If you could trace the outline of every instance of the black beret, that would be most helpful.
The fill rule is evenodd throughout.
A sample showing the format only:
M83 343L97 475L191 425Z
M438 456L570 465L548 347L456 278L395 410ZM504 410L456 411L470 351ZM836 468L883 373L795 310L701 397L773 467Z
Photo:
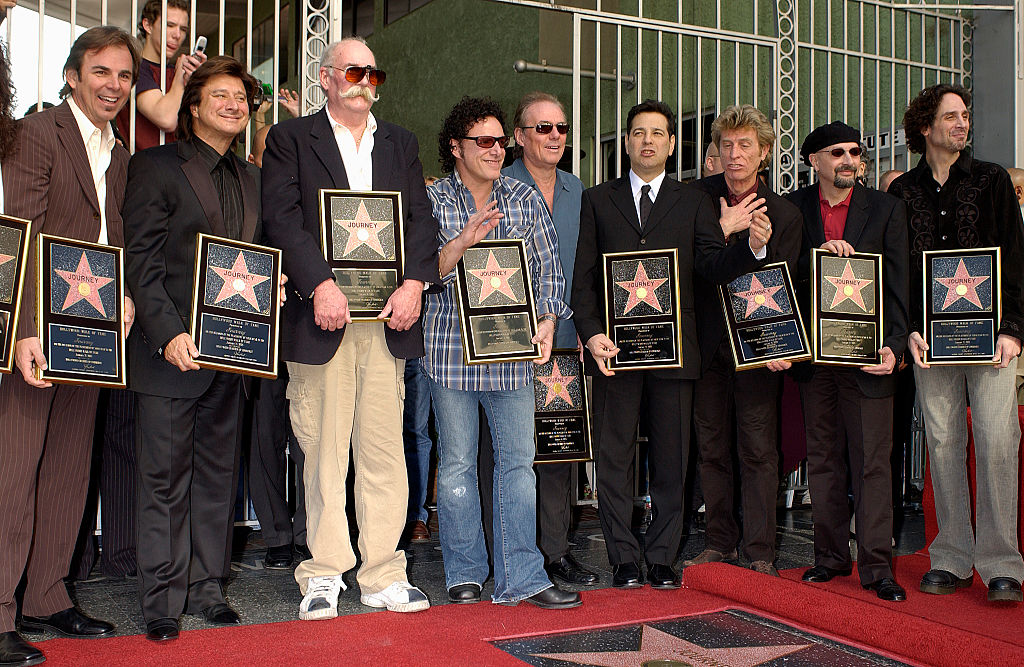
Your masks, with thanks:
M807 135L800 148L800 155L805 163L810 167L809 156L829 146L840 143L860 143L861 135L858 130L840 121L835 121L831 123L820 126Z

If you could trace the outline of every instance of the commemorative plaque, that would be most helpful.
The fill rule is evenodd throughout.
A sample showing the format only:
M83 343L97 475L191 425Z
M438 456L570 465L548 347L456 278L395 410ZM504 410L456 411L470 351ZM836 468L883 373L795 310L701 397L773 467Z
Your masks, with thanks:
M740 370L761 367L772 361L799 361L811 358L811 356L787 264L783 262L766 265L760 269L737 278L727 285L720 286L720 294L736 369Z
M0 215L0 373L8 373L12 371L14 346L25 272L28 261L31 221Z
M456 265L456 294L465 363L472 365L486 363L533 360L541 357L540 345L531 342L538 329L530 275L525 252L525 242L521 239L485 240L468 249Z
M198 234L190 333L200 355L194 359L200 367L270 378L276 378L278 365L279 289L281 278L281 252L277 249L204 234Z
M546 363L534 367L536 463L583 461L592 460L592 445L589 414L589 403L584 375L579 353L577 349L555 349Z
M403 279L404 256L401 193L395 192L351 191L322 189L320 193L322 247L326 258L334 273L336 282L348 300L352 321L378 321L377 316L384 308L388 299Z
M681 326L679 306L679 277L677 252L673 249L604 254L605 315L607 335L620 351L616 356L607 360L608 369L615 370L681 368Z
M36 378L57 383L119 387L126 387L124 332L124 295L123 252L120 248L41 234L37 237L37 329L47 366L46 371L36 368Z
M835 365L861 366L878 364L881 360L878 351L881 346L883 330L882 290L882 254L857 253L844 257L819 249L812 249L812 299L813 333L812 352L815 363Z
M1001 256L999 247L929 251L923 252L924 270L924 335L929 346L924 361L929 364L992 364L1001 314Z

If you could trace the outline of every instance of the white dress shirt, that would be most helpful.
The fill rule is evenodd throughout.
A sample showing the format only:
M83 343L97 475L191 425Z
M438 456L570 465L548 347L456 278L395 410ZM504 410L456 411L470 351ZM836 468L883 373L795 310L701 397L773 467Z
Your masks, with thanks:
M115 140L110 123L105 123L102 130L97 127L89 120L76 103L72 96L68 96L67 100L80 130L87 155L98 200L100 217L100 230L97 242L103 244L108 243L107 226L105 210L106 198L106 173L110 163Z
M629 178L634 204L637 214L637 219L642 223L640 212L640 204L641 190L644 184L651 186L650 195L652 203L656 201L661 186L667 173L663 171L657 176L649 182L645 182L631 169L629 172Z
M373 189L372 168L372 160L371 155L374 144L374 133L378 126L372 113L368 114L366 125L357 147L355 139L350 130L335 119L327 108L327 114L332 126L337 144L343 161L351 190L361 191L369 191Z

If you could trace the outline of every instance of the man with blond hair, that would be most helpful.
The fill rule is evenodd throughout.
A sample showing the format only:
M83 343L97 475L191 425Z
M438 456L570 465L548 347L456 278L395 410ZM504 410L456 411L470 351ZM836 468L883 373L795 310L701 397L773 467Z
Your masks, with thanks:
M700 180L694 185L710 195L718 216L715 224L698 226L696 238L697 306L698 331L703 371L694 388L694 420L701 459L700 474L706 509L706 549L685 565L736 559L740 530L734 507L735 488L742 478L741 492L743 551L753 570L775 576L775 505L778 483L777 427L780 378L765 368L736 372L718 292L719 287L768 263L787 262L794 273L801 240L801 217L799 211L759 180L758 173L768 165L775 134L765 115L751 105L730 106L712 123L712 145L718 149L723 172ZM733 464L734 451L740 462L740 479L735 478Z

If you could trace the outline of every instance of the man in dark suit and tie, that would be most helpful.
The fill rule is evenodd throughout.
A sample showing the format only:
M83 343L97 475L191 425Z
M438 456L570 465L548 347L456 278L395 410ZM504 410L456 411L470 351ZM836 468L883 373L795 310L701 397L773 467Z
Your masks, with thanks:
M75 608L62 581L68 570L86 498L98 388L67 385L56 386L35 379L33 366L46 367L35 320L35 260L30 258L16 330L15 372L0 384L0 505L0 660L3 664L31 665L44 661L43 653L26 642L15 629L16 602L13 595L24 573L27 577L21 631L34 634L49 631L71 637L95 637L113 634L113 625L87 617ZM33 237L39 232L118 246L123 244L120 206L124 193L128 152L116 144L110 123L126 102L138 73L139 54L132 37L118 28L103 26L88 30L74 42L64 68L64 103L21 120L16 147L3 166L3 187L7 214L31 220ZM125 320L129 327L135 312L131 299L125 299ZM34 242L29 258L36 257Z
M892 508L891 466L893 402L898 378L892 373L905 349L908 335L909 263L905 206L899 199L855 183L861 159L860 131L838 121L815 129L803 142L800 156L814 169L818 182L786 195L802 211L804 228L797 293L810 300L810 250L818 247L842 257L858 252L883 254L883 311L884 329L881 333L880 363L859 368L800 363L792 371L800 385L807 440L809 485L813 504L815 565L802 575L805 582L822 582L850 574L848 479L852 483L857 532L859 577L864 588L874 590L879 598L888 601L906 600L905 590L894 580L891 564ZM809 302L801 308L809 332L814 321ZM777 369L789 366L787 362L774 362L770 367Z
M584 355L588 374L593 375L593 407L601 522L616 587L631 588L643 586L640 557L647 558L647 579L655 589L679 588L679 580L671 565L677 554L683 527L683 489L689 446L693 383L701 371L694 312L693 271L695 226L718 224L710 196L665 176L665 164L675 147L675 115L665 103L649 100L633 107L627 117L626 151L632 164L628 175L586 190L582 197L580 228L574 271L572 305L577 332L590 352ZM659 249L674 248L678 250L682 332L681 369L609 371L605 362L619 352L605 332L603 253ZM631 528L636 429L641 413L645 415L649 433L648 475L654 514L646 533L644 554Z
M421 611L430 605L425 595L407 581L405 553L396 548L406 523L408 488L402 428L404 360L424 356L421 314L424 285L440 281L436 240L438 229L426 193L415 135L404 129L376 119L370 111L385 76L362 38L349 38L328 45L322 56L319 75L328 103L316 114L279 123L269 131L262 169L266 233L271 244L282 249L284 269L295 292L282 311L281 354L289 369L288 395L293 432L305 455L303 475L306 494L307 544L312 556L298 565L294 575L304 596L298 612L302 620L328 619L337 616L337 598L345 586L341 575L356 565L346 511L346 481L351 446L355 471L354 494L361 564L356 576L363 605L399 612ZM404 276L378 316L386 322L351 322L347 299L338 286L321 247L320 189L400 191L404 232Z
M259 171L230 151L248 122L257 83L237 60L219 55L201 65L187 82L178 116L178 142L141 151L131 159L124 209L127 283L137 302L138 325L129 339L130 387L137 393L138 551L142 609L149 639L157 641L176 639L180 613L202 614L211 624L239 624L238 614L227 604L222 585L229 573L230 545L239 454L238 430L244 382L239 374L199 368L194 359L199 353L188 330L192 306L197 233L204 233L249 242L260 240Z

